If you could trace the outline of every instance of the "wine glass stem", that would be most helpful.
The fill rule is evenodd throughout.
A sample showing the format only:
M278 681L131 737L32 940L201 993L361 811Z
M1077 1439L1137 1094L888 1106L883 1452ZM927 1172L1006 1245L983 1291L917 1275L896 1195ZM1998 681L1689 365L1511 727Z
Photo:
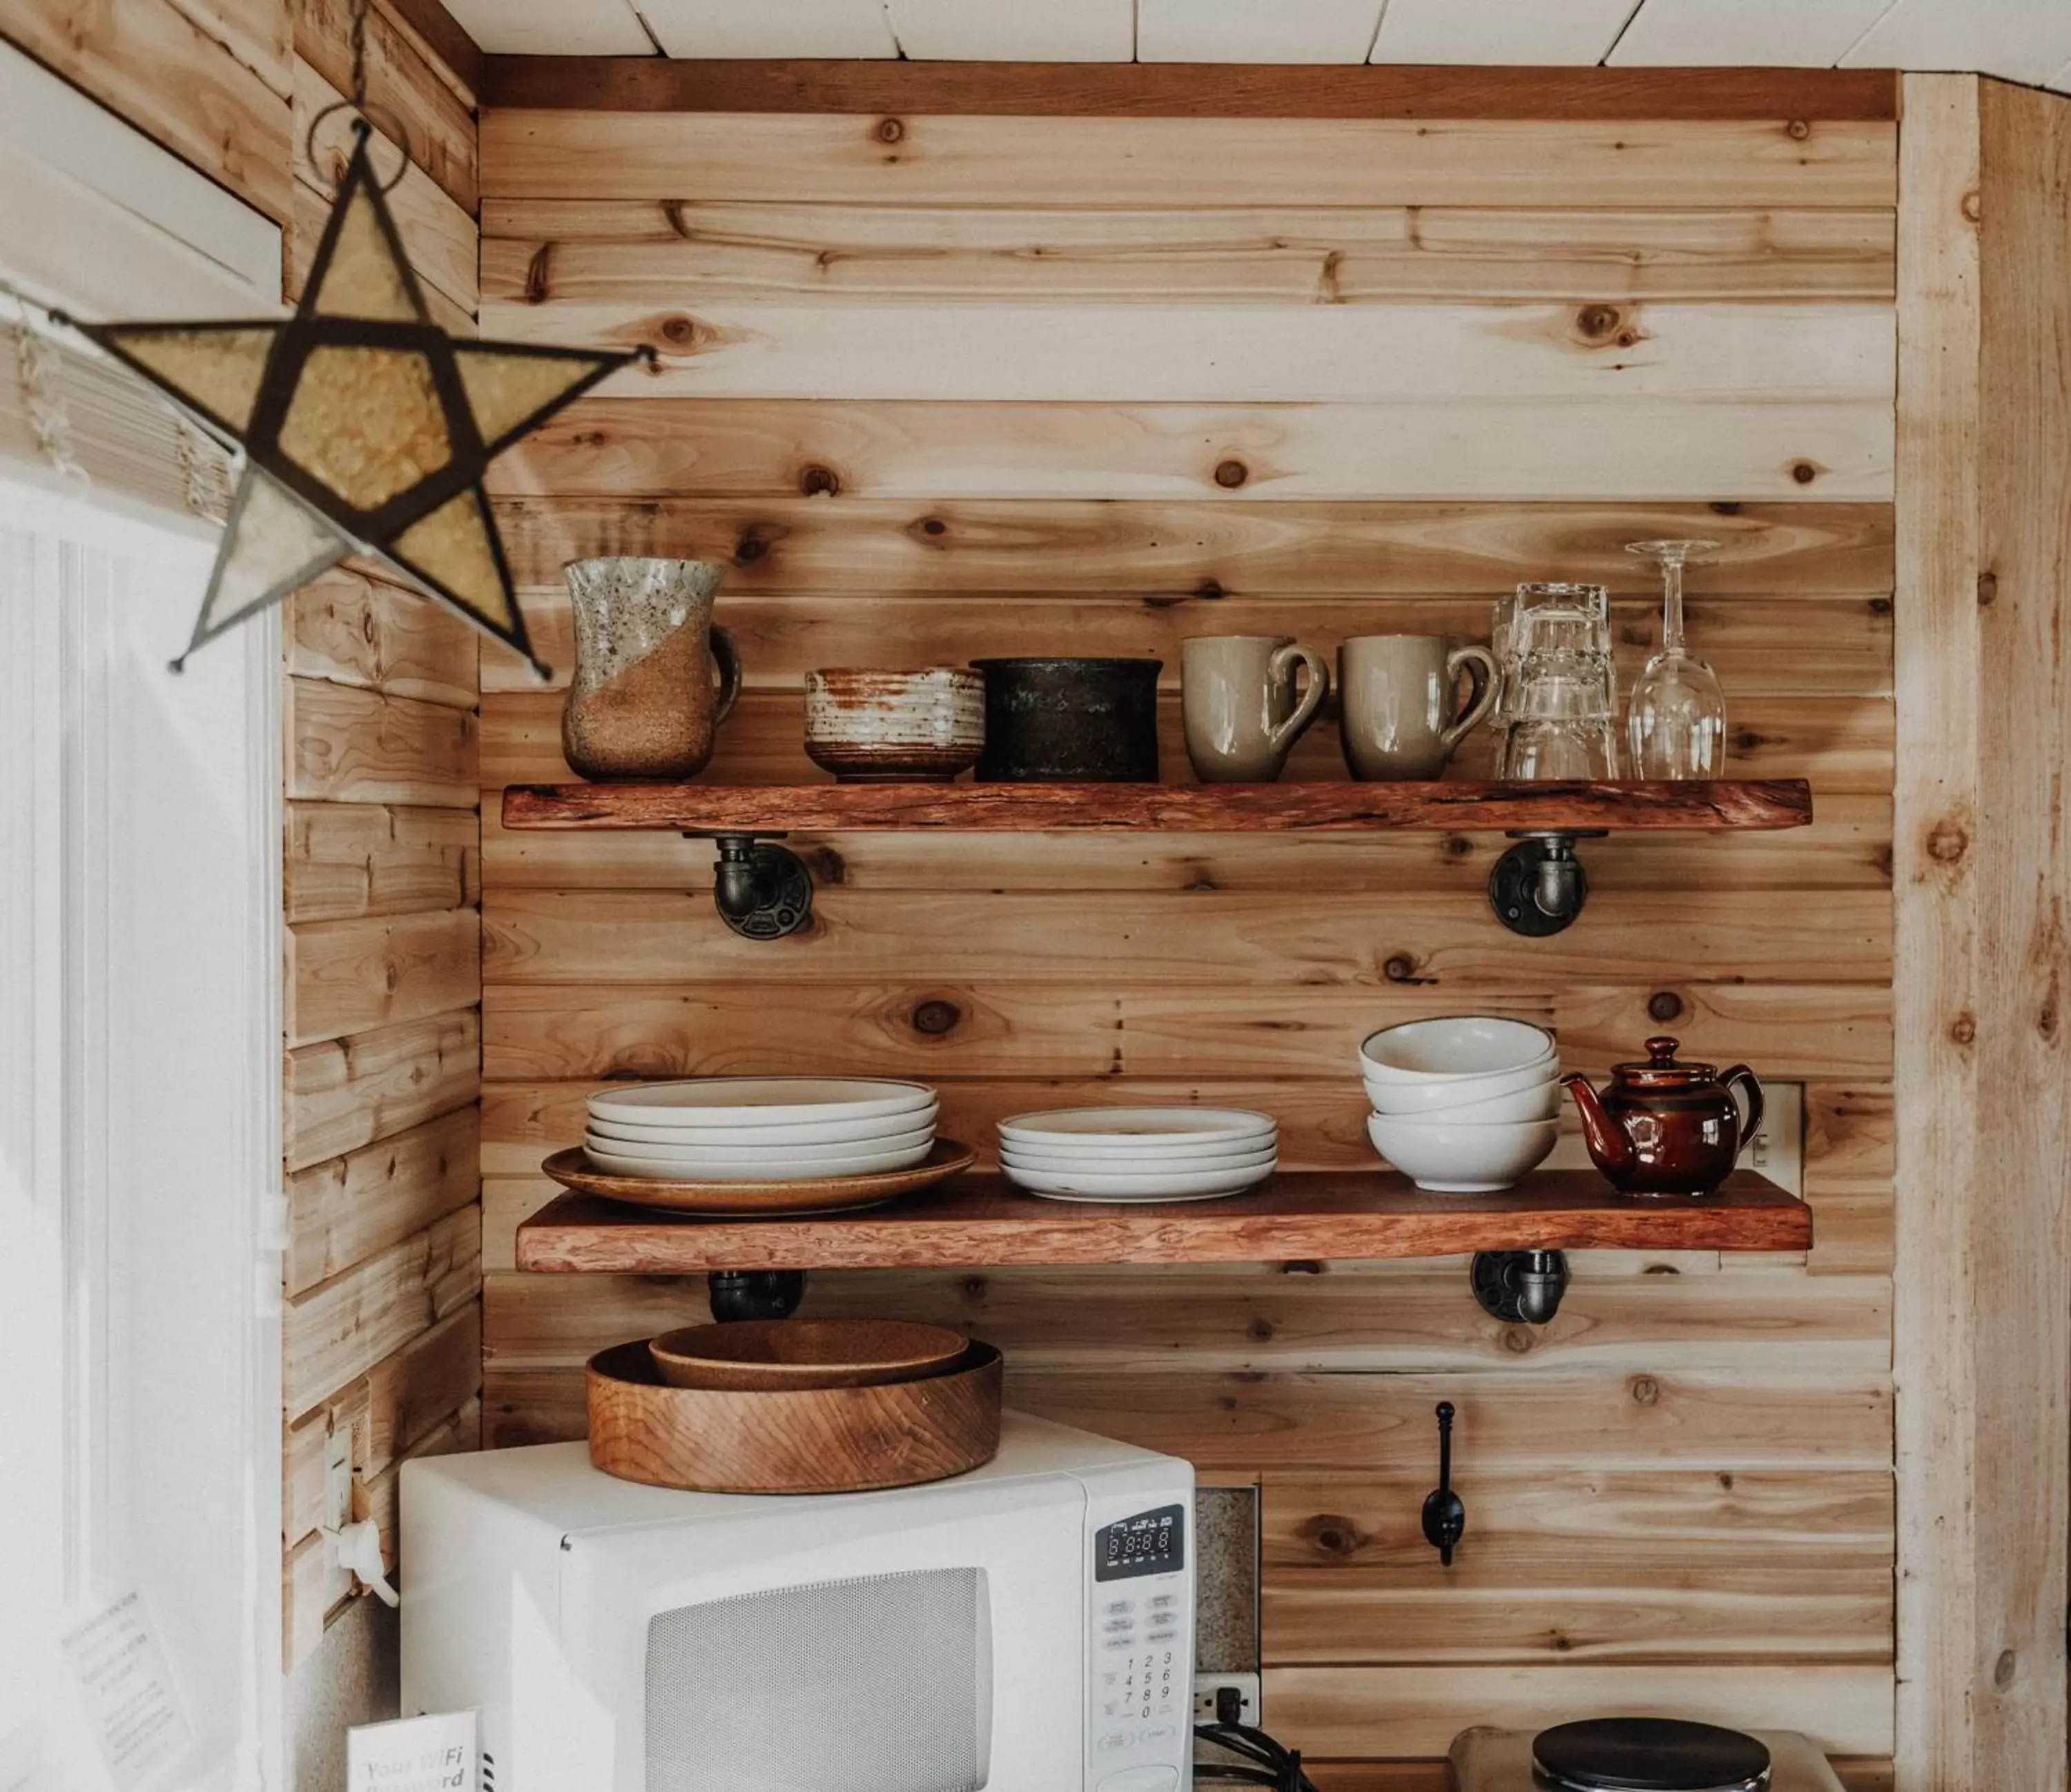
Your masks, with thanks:
M1680 556L1664 556L1662 563L1663 584L1663 647L1664 652L1679 654L1685 651L1683 597L1683 564Z

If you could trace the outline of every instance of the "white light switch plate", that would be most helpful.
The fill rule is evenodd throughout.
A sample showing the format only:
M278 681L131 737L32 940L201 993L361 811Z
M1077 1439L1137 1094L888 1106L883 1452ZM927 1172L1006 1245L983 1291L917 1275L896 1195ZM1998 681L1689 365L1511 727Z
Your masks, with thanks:
M352 1486L351 1433L349 1427L331 1430L326 1437L325 1528L342 1532L351 1520L351 1491Z

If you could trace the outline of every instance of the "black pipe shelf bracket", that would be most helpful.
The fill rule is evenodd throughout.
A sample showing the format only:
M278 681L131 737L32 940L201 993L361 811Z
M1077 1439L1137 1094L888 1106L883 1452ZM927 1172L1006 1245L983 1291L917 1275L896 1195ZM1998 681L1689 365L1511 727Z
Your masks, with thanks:
M714 840L718 851L714 889L715 906L728 928L744 938L764 942L781 938L803 929L810 921L814 886L809 868L799 855L775 842L779 837L744 832L685 832L684 839Z
M1490 1316L1510 1324L1548 1324L1556 1315L1569 1281L1565 1256L1560 1251L1524 1250L1477 1253L1470 1267L1471 1286L1476 1301Z
M710 1271L707 1276L708 1305L715 1321L769 1320L791 1318L802 1302L807 1276L803 1270L762 1269Z
M1519 842L1499 857L1489 879L1489 898L1496 917L1511 931L1529 937L1544 937L1565 931L1582 912L1589 888L1585 870L1573 850L1577 839L1601 838L1608 830L1515 832L1507 836Z

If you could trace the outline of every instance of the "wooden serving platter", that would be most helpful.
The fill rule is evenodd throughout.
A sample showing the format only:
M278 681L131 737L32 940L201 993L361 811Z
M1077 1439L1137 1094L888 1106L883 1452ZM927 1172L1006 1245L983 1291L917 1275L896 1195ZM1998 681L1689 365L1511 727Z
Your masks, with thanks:
M908 1168L847 1176L764 1181L692 1182L621 1175L597 1170L580 1146L552 1154L541 1166L545 1175L569 1190L616 1203L688 1215L720 1218L796 1217L843 1212L873 1206L935 1186L961 1174L977 1161L974 1150L956 1141L937 1137L926 1159Z
M1002 1358L995 1347L974 1340L958 1364L945 1372L872 1385L781 1391L676 1388L662 1383L645 1339L610 1347L591 1358L585 1370L590 1456L597 1467L624 1479L688 1491L773 1494L863 1491L942 1479L981 1466L997 1453L1000 1434Z

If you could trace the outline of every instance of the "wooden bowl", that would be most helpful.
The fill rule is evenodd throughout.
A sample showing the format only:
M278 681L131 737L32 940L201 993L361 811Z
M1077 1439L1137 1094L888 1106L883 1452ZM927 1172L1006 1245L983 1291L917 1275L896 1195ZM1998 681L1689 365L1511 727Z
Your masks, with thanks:
M964 1473L990 1460L999 1447L1002 1362L994 1347L973 1340L957 1366L920 1379L855 1387L779 1391L674 1388L662 1382L645 1339L609 1348L589 1359L585 1373L591 1460L605 1472L645 1484L691 1491L773 1494L862 1491L923 1483Z
M785 1319L707 1323L672 1331L651 1340L649 1351L662 1380L675 1388L714 1389L812 1389L880 1384L941 1372L963 1357L968 1341L959 1333L937 1326L890 1319Z

